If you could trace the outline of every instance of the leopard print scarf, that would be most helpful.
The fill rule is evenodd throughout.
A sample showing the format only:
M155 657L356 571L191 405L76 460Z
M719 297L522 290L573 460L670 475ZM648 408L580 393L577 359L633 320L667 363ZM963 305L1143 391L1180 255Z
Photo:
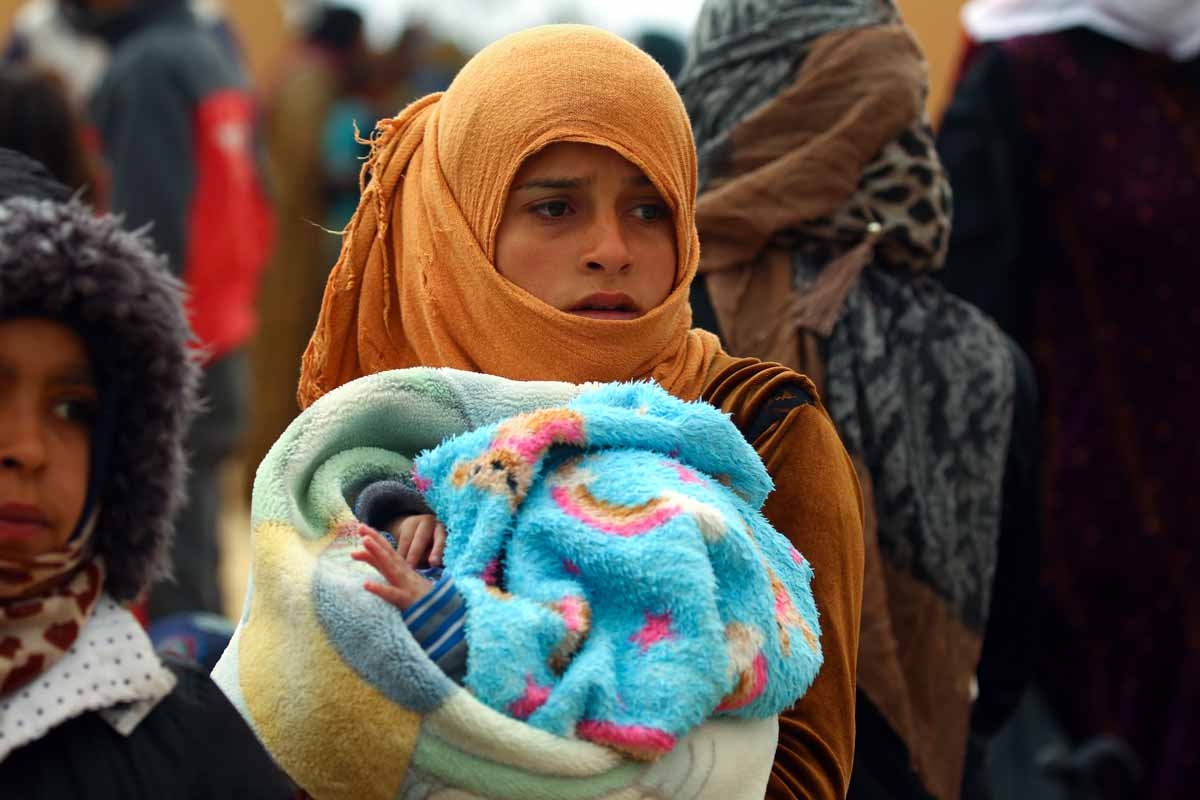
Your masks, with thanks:
M776 48L718 70L706 69L703 55L715 47L711 43L693 44L692 70L681 79L680 90L693 122L699 162L697 221L705 238L700 271L708 274L748 263L768 247L801 247L812 260L828 262L873 237L872 262L874 266L920 273L941 268L946 254L951 217L951 190L923 109L927 92L925 60L908 30L895 19L875 25L876 17L866 16L856 24L809 39L801 48ZM743 209L731 219L730 208Z
M0 697L7 695L43 674L70 650L100 598L106 574L103 559L94 555L90 536L80 536L60 549L25 560L0 559Z

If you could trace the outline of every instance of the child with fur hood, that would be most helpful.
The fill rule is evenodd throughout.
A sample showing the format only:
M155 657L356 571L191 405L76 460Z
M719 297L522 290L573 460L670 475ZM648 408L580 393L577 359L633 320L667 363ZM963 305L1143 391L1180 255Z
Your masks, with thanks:
M181 288L142 236L121 231L119 218L97 215L35 162L13 151L0 150L0 783L5 797L38 798L289 797L292 788L210 678L191 665L160 660L136 618L123 606L163 573L173 515L179 506L184 469L182 438L196 404L197 367L186 351L190 334L181 305Z

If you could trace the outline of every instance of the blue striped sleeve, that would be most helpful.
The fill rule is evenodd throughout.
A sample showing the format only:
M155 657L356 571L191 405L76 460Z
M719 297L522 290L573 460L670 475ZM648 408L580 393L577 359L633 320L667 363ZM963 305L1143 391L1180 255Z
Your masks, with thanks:
M402 613L403 619L413 637L431 659L452 679L461 684L465 676L467 646L465 638L466 605L449 575L443 574L430 591Z

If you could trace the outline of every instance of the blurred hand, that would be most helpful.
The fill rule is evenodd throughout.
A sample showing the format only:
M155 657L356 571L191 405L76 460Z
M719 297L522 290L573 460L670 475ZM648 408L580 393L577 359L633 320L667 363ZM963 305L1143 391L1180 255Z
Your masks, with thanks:
M383 576L387 583L365 582L363 588L404 611L432 589L433 583L416 572L399 550L393 548L381 534L366 525L361 525L359 531L362 536L363 549L351 553L352 558L370 565Z
M405 516L391 524L388 532L392 534L397 542L396 551L413 568L444 566L443 560L446 538L446 530L433 514Z

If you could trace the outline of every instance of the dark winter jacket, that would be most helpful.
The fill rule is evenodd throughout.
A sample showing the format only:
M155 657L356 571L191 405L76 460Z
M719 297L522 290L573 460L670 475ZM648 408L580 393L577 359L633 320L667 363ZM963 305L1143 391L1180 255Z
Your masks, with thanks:
M295 796L291 782L278 771L236 710L206 674L190 663L171 661L168 665L178 681L176 688L125 738L97 714L89 713L68 721L0 762L0 793L3 797L24 800L184 800L281 799Z

